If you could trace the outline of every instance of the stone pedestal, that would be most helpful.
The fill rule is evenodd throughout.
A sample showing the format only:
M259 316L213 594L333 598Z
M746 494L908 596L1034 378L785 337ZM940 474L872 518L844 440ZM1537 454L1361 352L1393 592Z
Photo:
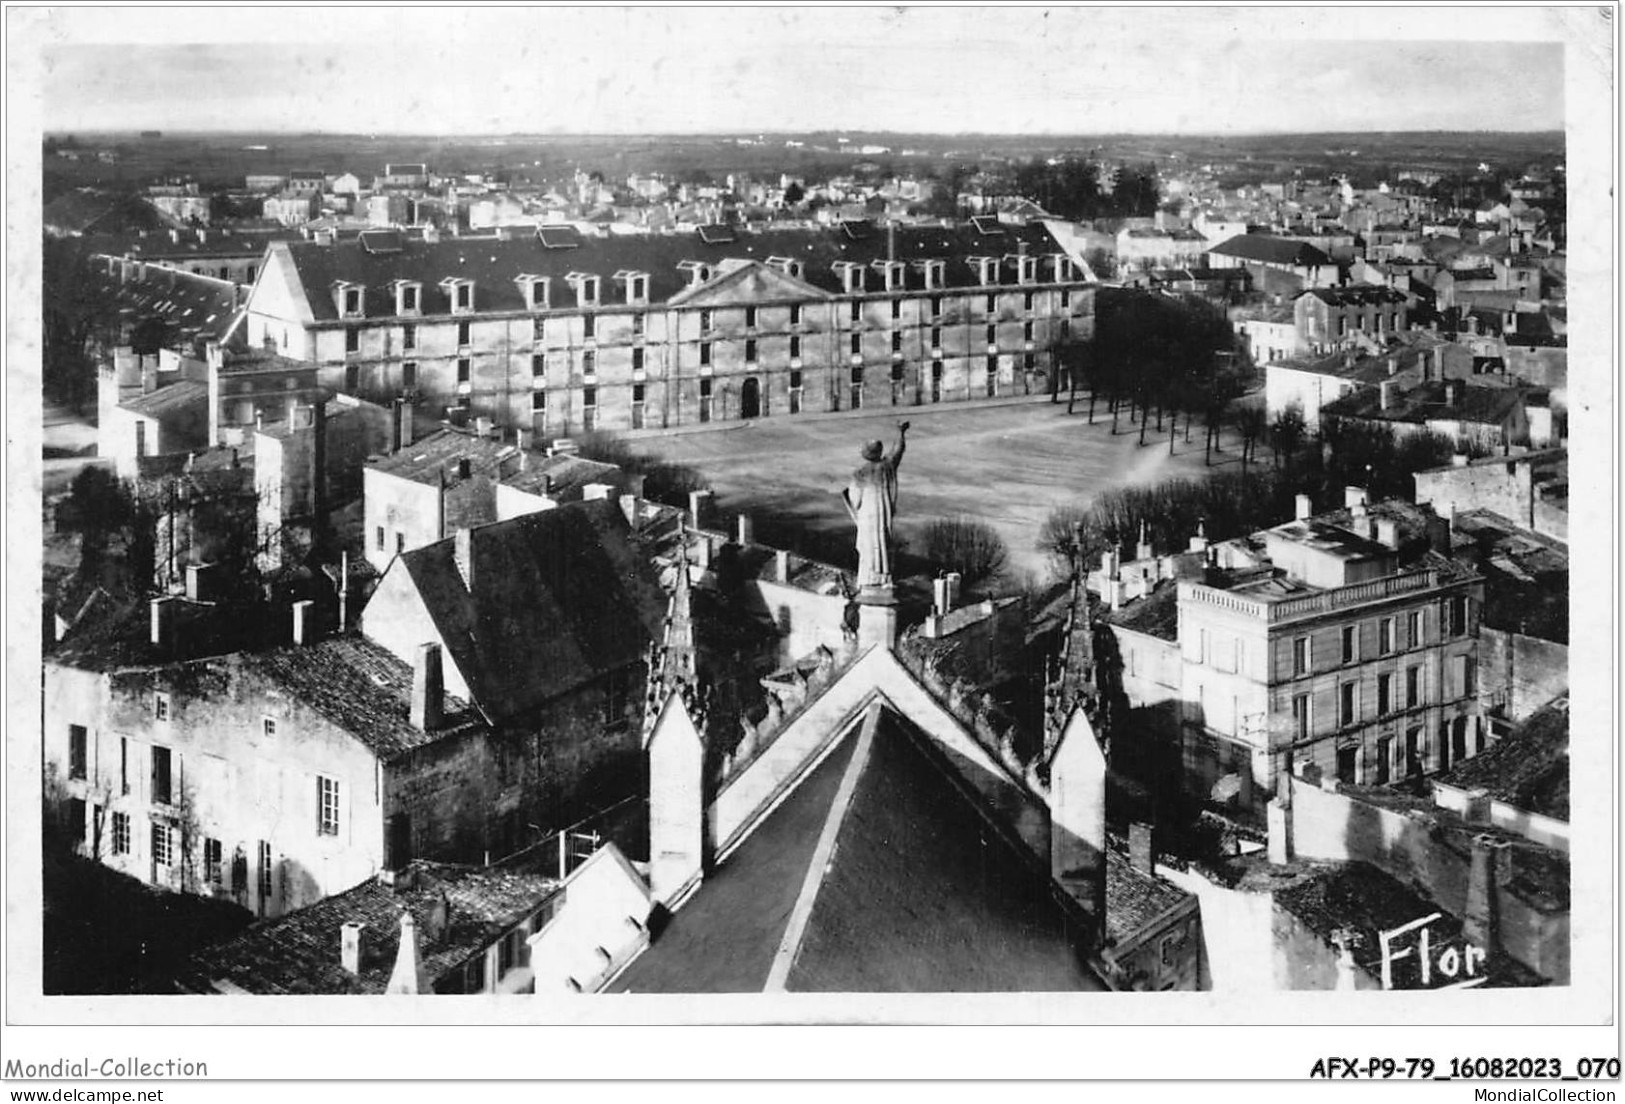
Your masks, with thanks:
M865 649L873 644L890 651L896 643L898 623L898 609L893 587L889 584L881 586L867 586L861 589L857 598L859 609L859 623L858 627L859 647Z

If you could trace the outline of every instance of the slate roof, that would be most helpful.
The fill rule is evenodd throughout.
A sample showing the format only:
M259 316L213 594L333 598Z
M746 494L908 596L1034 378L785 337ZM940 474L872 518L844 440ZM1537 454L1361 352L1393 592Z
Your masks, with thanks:
M1150 594L1124 604L1116 611L1104 609L1097 614L1103 622L1171 642L1178 641L1178 586L1174 580L1162 580Z
M1491 796L1517 808L1566 821L1570 819L1569 702L1566 695L1544 706L1509 734L1475 757L1466 759L1438 780L1457 787L1486 789Z
M1130 939L1160 917L1193 901L1192 895L1164 879L1145 872L1135 867L1127 854L1125 842L1115 837L1108 837L1106 876L1106 935L1109 940L1120 943Z
M387 986L399 947L400 919L404 911L412 914L420 936L422 966L432 985L456 971L546 904L563 883L539 874L415 860L406 868L410 884L392 888L374 879L279 918L255 924L237 937L194 954L176 974L177 987L194 992L210 993L216 980L253 994L382 994ZM349 974L341 965L341 928L346 923L364 923L366 951L359 974ZM443 896L450 906L445 932L435 932L434 913Z
M501 457L512 452L514 447L459 427L447 427L419 439L397 451L368 459L368 467L381 473L427 485L437 485L444 475L448 486L456 482L460 460L467 459L474 473L493 475Z
M1395 304L1407 302L1406 296L1391 288L1373 284L1353 284L1340 287L1311 289L1302 293L1334 306L1384 304Z
M133 325L151 319L159 319L182 333L219 341L224 338L237 317L236 286L229 282L210 277L148 266L143 277L134 275L126 284L110 273L98 274L99 291L126 322Z
M203 241L192 231L181 231L178 241L168 233L133 233L97 235L90 239L92 247L98 252L111 256L128 256L132 258L182 262L190 260L241 258L261 255L273 241L299 239L298 231L280 227L275 230L256 230L233 227L207 230Z
M61 194L46 205L42 213L42 225L66 233L83 234L91 230L123 232L164 227L168 224L156 210L136 197L111 195L88 189L79 189Z
M389 284L396 280L421 281L432 314L445 302L438 284L447 277L476 280L475 305L479 311L524 311L529 309L516 278L523 274L552 277L555 302L573 301L564 277L573 271L601 276L601 301L607 309L623 297L613 274L624 270L649 274L649 303L661 304L688 287L688 276L676 266L689 259L716 266L727 258L764 261L774 255L801 260L804 281L823 291L840 294L843 285L831 265L844 260L867 266L888 256L888 234L880 230L855 238L842 229L818 230L731 231L726 241L707 242L701 233L584 237L571 228L545 227L536 235L504 240L493 237L444 238L434 243L407 239L401 252L373 255L352 241L330 245L294 241L287 246L318 322L338 318L330 286L340 280L365 286L365 313L371 318L394 316L395 303ZM969 225L950 227L896 227L895 254L897 260L946 259L945 280L951 288L979 286L979 274L966 257L1013 255L1023 243L1031 256L1065 253L1044 226L1001 225L996 233L985 234ZM920 274L910 269L909 286L921 288ZM1009 281L1012 265L1005 264L1003 280Z
M476 581L471 593L456 562L454 537L402 553L397 563L408 573L481 713L494 722L525 712L606 674L639 661L663 623L667 601L644 555L635 547L619 502L597 499L470 529Z
M881 710L866 759L856 764L850 803L840 809L836 793L854 765L862 717L850 726L841 743L695 892L652 946L617 979L612 989L625 992L763 992L829 817L837 817L834 851L822 871L784 982L790 992L956 992L1098 990L1105 988L1081 962L1064 915L1050 894L1047 871L1038 870L992 827L955 782L927 736L889 708Z
M1233 237L1209 250L1210 253L1271 264L1289 265L1295 267L1331 266L1335 263L1326 253L1306 243L1267 235L1250 233Z
M1401 422L1425 422L1431 420L1450 420L1494 426L1502 425L1524 403L1524 393L1516 388L1475 386L1459 381L1453 381L1456 388L1456 402L1446 404L1446 385L1445 381L1431 380L1400 390L1390 396L1388 409L1382 409L1380 388L1361 388L1322 406L1322 416Z

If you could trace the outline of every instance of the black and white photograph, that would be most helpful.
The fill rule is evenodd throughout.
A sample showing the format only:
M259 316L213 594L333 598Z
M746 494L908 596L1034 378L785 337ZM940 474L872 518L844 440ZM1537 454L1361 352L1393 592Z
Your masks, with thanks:
M986 1067L929 1034L892 1055L899 1076L1339 1078L1618 1083L1616 4L1566 6L338 7L7 6L5 969L8 1085L160 1087L229 1079L634 1076L612 1057L551 1056L559 1036L464 1066L457 1043L345 1041L389 1025L694 1027L844 1027L1032 1025L1031 1072ZM1364 1025L1349 1043L1239 1045L1238 1025ZM768 1073L736 1054L757 1076L871 1076L889 1059L799 1054ZM1121 1051L1074 1063L1090 1024L1144 1027ZM313 1036L299 1065L253 1041L256 1026ZM653 1076L729 1076L684 1056ZM1434 1045L1418 1027L1479 1026Z

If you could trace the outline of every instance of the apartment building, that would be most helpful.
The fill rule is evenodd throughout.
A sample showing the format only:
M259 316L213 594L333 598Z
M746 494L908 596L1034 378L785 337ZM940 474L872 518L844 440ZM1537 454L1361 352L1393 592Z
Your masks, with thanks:
M248 342L312 364L332 388L383 401L404 395L431 414L491 418L503 431L529 430L547 439L599 429L628 430L1019 394L1046 388L1056 346L1093 335L1093 289L1048 230L982 218L960 226L892 227L849 221L828 230L752 232L716 225L670 235L588 237L567 226L516 235L410 239L396 231L368 231L354 241L273 244L245 310Z
M1204 580L1179 583L1177 636L1182 668L1182 750L1186 783L1197 793L1235 800L1241 809L1261 813L1281 770L1311 766L1349 783L1377 785L1439 771L1484 749L1488 736L1481 717L1477 664L1483 581L1474 571L1448 556L1448 524L1428 511L1398 501L1368 504L1363 489L1348 488L1343 508L1315 515L1302 495L1294 521L1213 548Z

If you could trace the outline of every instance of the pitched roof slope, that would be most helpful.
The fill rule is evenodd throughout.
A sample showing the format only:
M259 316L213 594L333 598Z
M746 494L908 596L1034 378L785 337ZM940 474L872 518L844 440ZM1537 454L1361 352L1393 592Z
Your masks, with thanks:
M479 709L491 721L518 715L614 670L638 661L659 630L666 602L646 557L639 554L618 502L594 499L470 530L475 580L471 591L457 562L455 537L403 553L400 558Z
M1331 266L1334 262L1326 253L1304 242L1261 234L1244 234L1233 237L1210 249L1209 253L1272 264L1279 264L1301 267Z

